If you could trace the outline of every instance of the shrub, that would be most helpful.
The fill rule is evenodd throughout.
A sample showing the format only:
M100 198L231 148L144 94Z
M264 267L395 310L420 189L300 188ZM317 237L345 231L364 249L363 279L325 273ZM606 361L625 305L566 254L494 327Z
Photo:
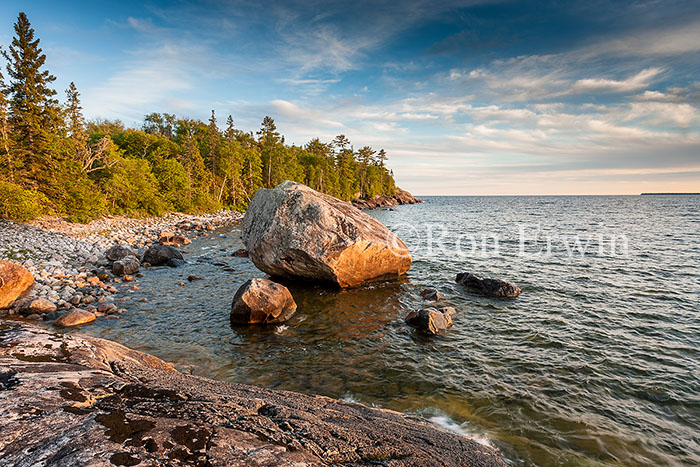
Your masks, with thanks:
M48 200L42 193L32 190L25 189L13 183L0 180L0 216L11 220L20 221L28 221L46 213Z

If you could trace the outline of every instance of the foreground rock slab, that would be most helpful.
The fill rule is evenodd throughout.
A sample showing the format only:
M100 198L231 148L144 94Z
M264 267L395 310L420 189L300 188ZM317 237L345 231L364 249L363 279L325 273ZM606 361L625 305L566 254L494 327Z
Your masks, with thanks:
M291 279L313 279L332 283L344 287L356 286L366 282L396 278L405 273L411 266L411 257L405 244L377 220L347 203L316 191L302 184L287 181L272 189L259 189L249 206L243 222L242 236L252 262L261 270L271 275Z
M0 323L0 421L0 465L100 465L317 466L327 465L440 466L506 466L496 451L472 440L418 421L410 420L400 414L327 398L221 382L179 373L162 360L101 339L71 335L61 335L27 324L8 321Z
M501 298L515 298L521 293L522 289L518 286L499 279L485 278L474 274L466 273L459 273L456 277L456 282L462 285L466 288L472 291L488 297Z
M28 291L34 283L34 279L31 273L18 262L1 260L0 263L0 309L6 308Z
M255 278L247 281L238 290L233 299L230 317L231 325L252 324L268 324L285 322L295 313L297 306L289 290L282 285L266 279Z

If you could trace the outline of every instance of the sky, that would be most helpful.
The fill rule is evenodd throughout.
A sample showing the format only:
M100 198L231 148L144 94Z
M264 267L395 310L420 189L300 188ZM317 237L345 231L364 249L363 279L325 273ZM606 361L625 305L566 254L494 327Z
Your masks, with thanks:
M288 143L302 145L316 136L327 142L344 133L356 148L366 145L386 149L398 185L418 195L638 194L642 192L700 192L700 3L694 1L494 1L486 0L427 2L410 0L376 1L173 1L68 2L3 0L0 4L0 45L8 47L19 10L27 14L48 57L46 66L57 78L55 84L61 95L71 81L77 83L87 118L119 119L131 126L140 126L146 113L163 112L206 120L214 109L222 126L229 113L241 130L257 130L264 116L271 115Z

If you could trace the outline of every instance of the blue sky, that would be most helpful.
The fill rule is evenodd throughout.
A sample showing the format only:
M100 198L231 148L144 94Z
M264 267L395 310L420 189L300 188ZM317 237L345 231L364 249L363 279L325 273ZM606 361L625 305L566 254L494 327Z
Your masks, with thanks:
M56 88L63 91L72 79L78 86L88 118L120 119L136 127L147 112L165 112L205 120L214 108L222 124L229 113L242 130L256 130L265 115L271 115L289 142L302 144L317 136L328 141L342 132L358 147L368 145L386 148L399 185L417 194L634 194L645 191L700 191L700 6L697 1L539 2L477 1L418 2L414 1L320 2L188 1L166 2L68 2L4 0L0 6L0 44L7 46L18 11L26 11L48 56L47 67L57 77Z

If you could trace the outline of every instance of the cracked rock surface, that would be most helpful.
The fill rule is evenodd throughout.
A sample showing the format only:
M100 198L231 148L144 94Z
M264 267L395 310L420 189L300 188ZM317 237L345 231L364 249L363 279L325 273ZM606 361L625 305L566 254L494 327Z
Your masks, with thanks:
M213 380L179 373L169 364L157 358L105 340L85 336L58 334L27 323L0 320L0 465L55 465L59 466L96 465L304 466L327 465L349 466L370 465L397 466L506 466L497 452L472 440L391 411L380 410L319 396L311 396Z

